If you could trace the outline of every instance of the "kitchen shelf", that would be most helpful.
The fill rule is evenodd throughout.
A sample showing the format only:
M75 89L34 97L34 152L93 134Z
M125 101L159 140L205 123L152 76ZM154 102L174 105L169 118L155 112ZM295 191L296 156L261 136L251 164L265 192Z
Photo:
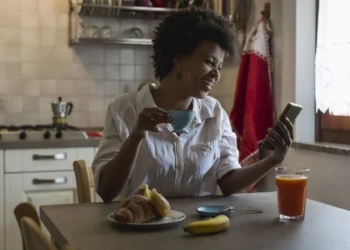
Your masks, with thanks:
M147 39L129 38L122 38L112 39L92 38L80 38L76 41L71 41L71 43L72 45L77 44L102 44L113 44L132 45L151 45L153 44L151 39Z
M70 45L81 45L98 44L103 45L107 44L114 45L132 45L149 46L153 44L151 38L132 38L133 36L129 38L119 37L109 39L107 38L95 38L87 37L83 34L84 26L83 28L84 17L91 17L112 18L117 19L118 17L123 18L148 18L155 19L162 18L166 15L177 11L180 9L168 8L149 7L137 6L133 6L123 5L125 6L114 5L82 3L78 3L79 0L70 0L70 37L69 41Z
M121 15L123 16L128 15L135 15L139 14L143 15L148 14L165 14L175 12L179 9L169 8L152 7L134 6L115 6L95 4L89 4L80 3L73 5L73 9L79 9L79 16L92 16L115 17ZM86 10L89 8L93 8L93 10Z

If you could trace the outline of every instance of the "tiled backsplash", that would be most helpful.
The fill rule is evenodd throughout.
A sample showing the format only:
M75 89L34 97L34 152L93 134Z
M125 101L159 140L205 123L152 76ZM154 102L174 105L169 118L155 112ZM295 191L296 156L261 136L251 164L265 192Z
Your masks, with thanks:
M68 38L68 6L69 0L4 0L0 9L0 124L23 124L52 123L51 101L56 103L58 96L62 96L63 100L73 102L74 106L73 112L69 117L69 123L78 126L103 126L107 105L119 94L134 90L144 81L153 79L151 59L151 46L105 45L80 45L68 46ZM89 19L86 22L98 26L109 25L115 33L121 33L130 27L138 26L148 37L157 21L150 21L130 19Z
M82 127L103 126L107 105L119 94L134 90L143 82L147 80L153 80L151 57L152 46L102 45L68 45L69 19L68 11L69 7L69 0L2 0L0 10L0 124L14 125L44 123L48 124L52 122L51 102L56 102L58 97L62 96L64 101L71 101L75 106L67 121L72 125ZM141 29L145 37L150 37L158 21L136 19L88 18L83 22L100 27L106 25L111 27L113 35L122 35L127 30L133 27L137 27ZM211 95L217 98L228 113L231 108L237 72L237 64L226 63L219 83L215 87Z

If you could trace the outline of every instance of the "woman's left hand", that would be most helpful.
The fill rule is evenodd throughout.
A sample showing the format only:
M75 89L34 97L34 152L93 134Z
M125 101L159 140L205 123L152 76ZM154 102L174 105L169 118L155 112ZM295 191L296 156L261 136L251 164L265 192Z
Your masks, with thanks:
M274 150L274 152L271 158L276 164L280 164L284 159L292 143L293 135L293 125L288 118L284 118L286 119L282 121L280 119L277 123L277 130L269 128L268 133L266 137L267 141L273 146Z

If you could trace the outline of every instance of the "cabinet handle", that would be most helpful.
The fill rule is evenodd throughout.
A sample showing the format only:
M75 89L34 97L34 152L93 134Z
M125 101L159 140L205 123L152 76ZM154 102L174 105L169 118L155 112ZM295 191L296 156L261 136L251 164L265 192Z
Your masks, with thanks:
M67 178L65 177L56 177L58 178L48 179L41 179L35 178L32 180L32 184L36 185L45 184L66 184L67 182Z
M42 155L34 154L32 157L33 160L66 160L67 158L67 154L65 153L56 153L58 154L50 155Z

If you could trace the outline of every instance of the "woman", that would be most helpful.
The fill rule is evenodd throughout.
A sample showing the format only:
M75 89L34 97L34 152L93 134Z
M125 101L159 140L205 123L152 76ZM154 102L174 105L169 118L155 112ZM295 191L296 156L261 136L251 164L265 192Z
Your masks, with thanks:
M93 167L97 192L106 203L118 195L127 196L135 193L140 186L147 183L150 188L155 188L165 196L185 196L214 195L218 184L224 195L229 195L247 187L259 179L272 168L282 162L291 144L292 124L288 121L279 121L280 134L270 129L266 138L275 150L271 156L247 167L240 168L235 134L232 131L228 117L218 101L208 96L211 89L219 80L225 53L233 54L235 37L232 29L227 21L208 10L190 9L192 10L177 12L165 19L155 30L153 63L154 62L155 75L160 81L160 86L156 89L145 87L136 93L129 93L117 98L108 108L103 139L93 163ZM188 133L179 135L172 133L171 119L166 111L173 109L192 110L196 113Z

